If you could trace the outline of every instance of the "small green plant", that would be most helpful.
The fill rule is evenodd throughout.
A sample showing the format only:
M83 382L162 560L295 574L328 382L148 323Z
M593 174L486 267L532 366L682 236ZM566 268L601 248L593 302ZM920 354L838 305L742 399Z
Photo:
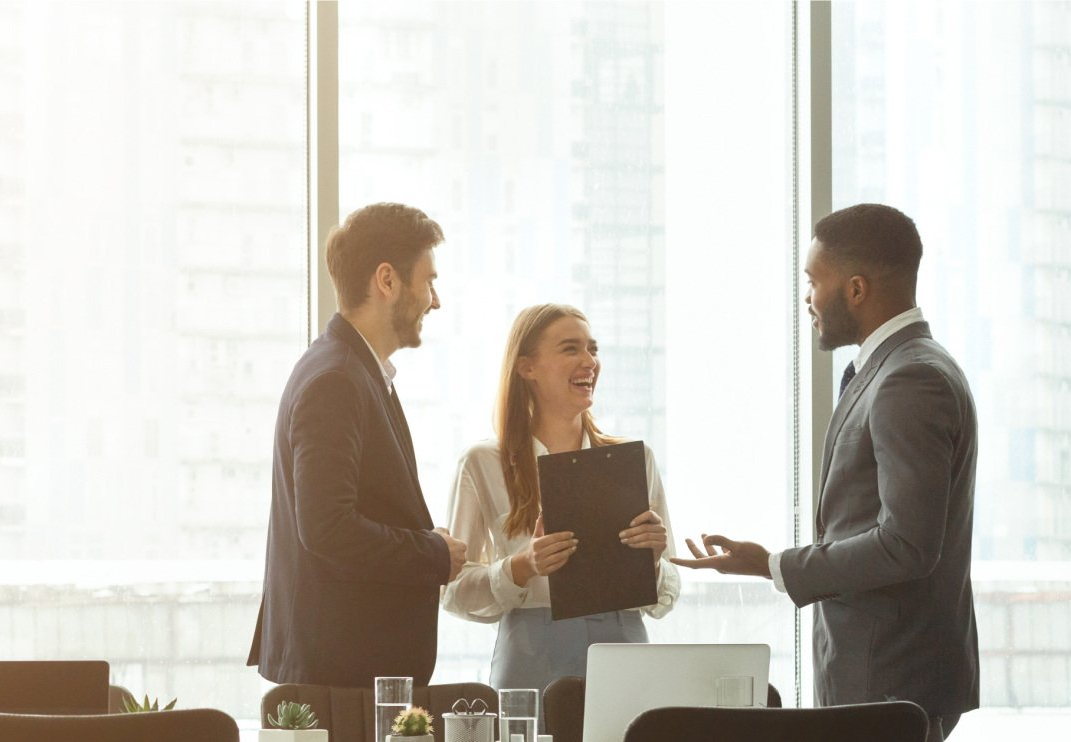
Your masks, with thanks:
M317 728L318 721L309 704L301 704L291 701L281 701L277 708L277 718L273 718L269 713L268 720L274 726L282 729L299 730Z
M152 712L160 711L158 700L154 698L151 704L146 693L143 703L139 704L133 697L124 697L122 703L122 710L127 713ZM176 697L162 709L166 711L173 709L177 701Z
M398 714L392 725L392 731L394 735L403 736L419 736L433 733L432 716L424 709L420 707L412 707Z

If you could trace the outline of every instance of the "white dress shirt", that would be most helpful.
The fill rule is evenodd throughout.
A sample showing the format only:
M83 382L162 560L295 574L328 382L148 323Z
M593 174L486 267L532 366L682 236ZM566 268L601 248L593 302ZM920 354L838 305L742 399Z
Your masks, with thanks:
M496 622L502 614L516 608L550 607L548 577L538 575L531 578L525 587L516 586L512 578L510 557L527 549L531 536L524 532L508 538L503 527L511 509L501 463L497 440L486 440L473 445L461 458L449 506L448 525L450 534L467 544L467 561L458 578L444 587L442 604L446 610L468 620L486 623ZM638 610L658 619L670 611L680 593L680 578L676 567L666 560L674 555L672 535L663 486L650 448L645 446L646 463L650 508L661 517L667 530L667 549L662 555L657 583L658 603ZM533 447L536 457L550 453L541 442L533 438ZM581 447L589 449L590 443L586 434Z
M375 350L361 332L354 327L354 329L361 338L366 344L378 364L388 392L392 391L393 379L396 374L396 369L390 360L382 361L379 357Z
M883 342L900 330L912 324L924 321L924 317L920 308L914 307L888 320L880 326L867 337L860 346L859 352L853 362L857 375L861 372L872 354ZM770 554L768 561L769 570L775 587L780 592L787 592L784 583L780 567L781 552Z

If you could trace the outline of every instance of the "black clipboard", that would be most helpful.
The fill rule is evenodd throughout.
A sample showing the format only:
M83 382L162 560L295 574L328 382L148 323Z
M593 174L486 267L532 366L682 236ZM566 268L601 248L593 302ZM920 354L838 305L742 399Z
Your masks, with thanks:
M563 568L549 575L551 614L554 620L651 605L657 602L656 574L652 553L649 549L633 549L621 543L619 535L635 517L649 509L644 445L642 440L537 457L544 532L573 531L579 546Z

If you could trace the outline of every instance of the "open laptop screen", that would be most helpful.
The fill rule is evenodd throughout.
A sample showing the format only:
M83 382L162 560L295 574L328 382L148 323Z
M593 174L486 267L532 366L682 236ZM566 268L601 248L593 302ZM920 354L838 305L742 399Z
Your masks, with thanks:
M765 644L595 644L589 647L585 693L583 742L621 742L628 724L638 715L648 709L671 706L710 707L720 705L766 706L771 648Z

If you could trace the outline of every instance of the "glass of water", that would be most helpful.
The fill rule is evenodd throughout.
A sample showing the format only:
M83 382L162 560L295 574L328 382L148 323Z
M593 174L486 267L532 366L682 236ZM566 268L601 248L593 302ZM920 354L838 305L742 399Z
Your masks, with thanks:
M534 689L501 689L499 693L499 732L500 742L537 742L537 728L539 693Z
M412 695L413 679L409 677L376 677L374 689L375 697L375 742L385 742L385 737L391 733L391 726L397 715L412 705Z

